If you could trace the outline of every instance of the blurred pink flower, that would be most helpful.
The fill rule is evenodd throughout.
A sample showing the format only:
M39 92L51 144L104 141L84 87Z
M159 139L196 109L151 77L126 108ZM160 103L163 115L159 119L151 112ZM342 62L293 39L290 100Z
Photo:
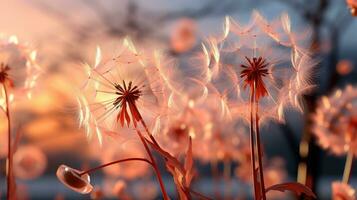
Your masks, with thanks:
M356 193L355 189L354 189L349 185L344 183L338 182L336 182L336 181L332 183L332 200L356 200Z
M113 197L124 200L128 200L132 199L130 193L129 195L129 191L127 183L122 179L118 179L106 177L103 183L103 191L106 197L110 197L111 198Z
M45 155L42 150L35 146L29 145L25 146L19 146L14 155L13 162L14 172L16 177L23 179L33 179L43 174L47 166L47 159Z
M154 183L150 181L141 181L134 185L134 191L141 191L139 192L135 192L134 197L135 195L135 199L139 199L146 200L156 199L158 195L158 191L159 192L155 184L156 183Z
M180 19L176 24L171 34L171 47L175 52L180 53L188 51L193 48L196 43L196 23L193 19L183 18L185 19Z
M327 149L334 154L341 155L351 151L356 157L357 153L357 88L349 85L343 90L338 90L334 93L329 96L323 96L320 100L318 106L314 115L312 116L314 121L313 131L318 140L318 143L325 149Z
M337 64L336 68L337 72L341 75L348 75L353 69L353 65L351 61L347 60L340 60Z
M91 191L90 196L90 198L93 200L99 200L103 198L104 196L102 189L99 187L93 187L95 188Z

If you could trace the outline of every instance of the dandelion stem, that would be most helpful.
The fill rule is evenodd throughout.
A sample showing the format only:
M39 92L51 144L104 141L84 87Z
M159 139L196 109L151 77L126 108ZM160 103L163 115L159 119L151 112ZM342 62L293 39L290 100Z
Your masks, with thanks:
M255 145L254 138L254 128L253 123L254 125L253 116L253 111L254 107L253 106L254 104L255 88L250 88L252 89L251 93L250 102L250 139L251 155L252 171L253 175L253 179L254 193L255 199L259 198L259 192L257 186L256 168L255 163L256 165L255 158L255 150L254 143Z
M89 174L90 173L106 167L112 165L124 162L131 161L142 161L147 163L151 165L153 164L148 160L144 158L129 158L127 159L122 159L107 163L90 169L82 172L79 175L81 176L85 174Z
M265 189L263 169L262 160L262 155L260 139L259 119L258 110L258 99L256 93L257 89L256 84L255 82L251 88L250 107L250 136L251 150L252 170L254 182L253 181L255 198L257 200L261 198L261 199L266 200ZM257 171L259 171L259 181L257 178ZM256 158L258 161L258 165L256 168ZM254 156L258 156L257 158Z
M258 155L259 173L261 186L260 186L262 194L263 200L266 200L265 190L264 177L263 171L262 158L262 153L260 141L260 132L259 123L258 106L258 102L259 101L255 100L255 118L256 136L257 147Z
M350 150L347 154L345 165L343 176L342 182L348 184L350 177L352 169L353 159L353 152Z
M7 88L5 84L3 84L4 92L5 93L6 109L7 124L8 130L8 160L7 183L7 200L10 200L11 198L11 189L13 185L12 181L13 176L12 167L12 152L11 145L12 147L11 138L11 129L10 110L10 106Z
M138 130L136 130L136 131L142 142L149 156L153 167L155 171L155 173L158 179L160 186L160 188L162 192L164 200L169 200L169 197L166 191L165 186L163 182L163 180L157 164L153 155L148 146L144 137L140 131ZM142 119L141 121L143 121Z
M146 150L149 156L156 175L158 179L163 196L164 200L168 200L170 199L166 191L161 174L155 159L144 137L140 131L135 126L136 130L136 131ZM138 110L138 114L140 115L140 122L145 129L146 132L150 138L153 143L159 147L159 145L149 130L145 122L141 116L140 112Z

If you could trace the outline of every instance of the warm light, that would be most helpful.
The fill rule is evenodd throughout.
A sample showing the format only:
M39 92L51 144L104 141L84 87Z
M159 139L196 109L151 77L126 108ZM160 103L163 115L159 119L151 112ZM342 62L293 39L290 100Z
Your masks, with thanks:
M18 44L18 40L17 36L13 35L9 37L9 43Z

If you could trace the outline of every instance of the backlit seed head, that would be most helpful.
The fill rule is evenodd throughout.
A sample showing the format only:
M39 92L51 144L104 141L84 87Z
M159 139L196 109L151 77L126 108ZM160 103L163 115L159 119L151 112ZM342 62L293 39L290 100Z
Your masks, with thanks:
M166 87L164 84L165 80L160 70L162 55L158 52L151 53L140 51L135 47L129 38L125 38L117 53L112 58L103 60L100 48L97 48L97 53L94 66L84 65L86 72L86 80L79 93L78 97L80 126L83 126L89 140L94 135L98 136L99 143L103 144L103 134L110 132L116 132L124 127L139 128L141 121L144 117L149 125L151 119L160 114L165 101L165 91Z
M348 86L343 90L338 90L331 94L332 95L322 97L315 112L312 117L314 121L313 132L317 138L319 145L337 155L342 155L349 151L353 152L356 157L357 155L357 87Z
M208 37L202 46L202 54L196 60L196 66L200 66L201 73L201 80L207 87L214 88L209 90L211 95L222 98L221 104L222 110L232 118L235 115L240 116L249 121L249 108L250 97L254 96L259 105L258 111L261 124L271 119L283 122L284 118L284 109L292 107L302 111L302 95L310 92L313 88L311 81L312 70L316 63L311 57L308 48L304 41L308 38L304 31L294 32L289 18L287 14L282 14L280 18L271 21L266 19L258 12L254 11L250 22L246 24L239 23L230 18L226 18L223 32L221 35Z

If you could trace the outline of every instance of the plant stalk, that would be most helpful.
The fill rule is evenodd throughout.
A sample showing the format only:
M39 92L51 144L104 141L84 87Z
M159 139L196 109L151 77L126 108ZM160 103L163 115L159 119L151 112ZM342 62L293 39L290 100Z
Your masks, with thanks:
M162 176L159 169L155 159L149 147L148 146L147 142L142 134L138 129L139 128L135 127L137 133L139 137L145 148L145 149L149 156L153 167L156 175L159 182L160 188L161 189L164 200L170 200L170 199L166 191L166 189L163 181ZM147 134L150 138L152 142L158 146L159 146L157 142L149 130L139 111L138 110L138 114L140 115L140 122L145 129L145 130Z
M5 93L6 109L7 124L8 130L8 152L7 159L8 157L8 162L7 167L8 165L7 176L7 200L10 200L11 198L11 190L13 183L12 184L13 179L12 162L12 150L11 145L12 147L11 134L11 128L10 111L9 98L7 88L5 84L3 84L4 92Z
M250 103L250 141L251 155L251 159L253 178L254 197L254 199L258 199L260 195L258 190L256 172L256 168L255 163L256 165L255 159L256 161L255 154L255 148L254 143L255 145L254 136L254 122L253 118L254 100L255 88L253 87L251 92Z
M258 102L259 101L255 100L255 119L256 137L256 142L258 154L258 158L259 170L260 181L261 185L260 186L262 194L262 196L263 200L266 200L265 188L264 179L263 169L262 160L262 153L260 139L260 132L259 121L258 106L259 108Z
M142 142L149 156L153 167L155 171L155 173L158 179L160 186L160 188L162 192L164 200L170 200L170 199L166 191L165 186L163 182L163 180L157 164L153 155L149 148L147 143L146 142L144 137L140 131L138 130L136 130L136 131Z
M90 173L106 167L112 165L124 162L131 161L142 161L147 163L151 165L152 166L153 166L151 162L148 160L144 158L130 158L126 159L122 159L107 163L90 169L82 172L79 175L81 176L85 174L89 174Z
M342 182L346 184L348 184L350 177L352 169L353 159L353 152L350 150L347 154L345 165L343 176Z

